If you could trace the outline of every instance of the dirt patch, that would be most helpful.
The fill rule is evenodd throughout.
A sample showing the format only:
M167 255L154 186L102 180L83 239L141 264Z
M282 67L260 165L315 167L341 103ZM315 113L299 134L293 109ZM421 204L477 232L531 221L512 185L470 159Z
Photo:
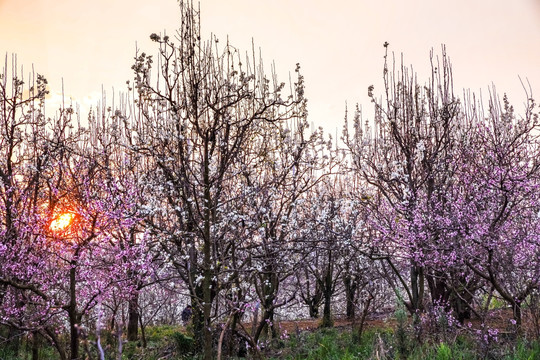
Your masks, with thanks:
M280 329L289 333L293 333L303 331L311 331L319 328L321 319L305 319L301 320L283 320L278 323ZM365 327L363 328L377 328L381 329L395 327L395 320L389 317L388 319L372 319L366 320ZM341 328L350 328L358 325L358 320L355 321L346 319L334 319L334 327ZM244 329L251 329L251 323L244 323Z
M513 318L511 309L497 309L491 311L487 317L486 325L492 329L497 329L503 333L511 331L512 327L511 319ZM296 333L302 331L312 331L319 328L321 319L305 319L301 320L283 320L278 323L281 330L290 333ZM397 325L392 313L383 315L379 315L375 318L367 319L363 329L394 329ZM334 319L334 327L343 328L350 328L358 326L359 319L355 321L346 319ZM464 321L463 327L474 329L482 329L482 319L475 318ZM523 317L523 329L527 332L531 330L531 322L524 312ZM251 329L251 323L245 323L244 326L247 329Z

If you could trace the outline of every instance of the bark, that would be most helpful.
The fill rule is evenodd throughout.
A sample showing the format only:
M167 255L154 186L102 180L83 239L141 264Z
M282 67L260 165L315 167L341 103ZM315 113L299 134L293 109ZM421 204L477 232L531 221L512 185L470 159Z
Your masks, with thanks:
M70 325L70 356L72 360L76 360L79 359L79 347L78 316L76 306L77 306L76 291L76 261L72 260L70 263L71 267L70 272L70 300L68 312Z
M334 289L333 284L333 273L332 256L330 256L328 260L329 260L323 281L322 289L324 294L324 299L323 316L321 324L321 327L333 327L333 321L331 315L331 300L333 293Z
M257 304L253 315L252 325L251 332L251 336L254 337L257 329L259 318L260 306L261 305Z
M357 333L359 343L361 341L365 323L365 321L369 312L370 306L374 296L370 296L366 301L364 304L364 308L363 309L362 314L359 325L358 326Z
M310 318L315 319L319 317L319 303L315 301L311 301L313 302L309 302L308 307L309 305L309 314Z
M143 317L139 316L139 322L141 330L142 346L144 348L148 347L147 346L147 341L146 336L145 329L142 318Z
M40 340L40 336L38 332L32 332L32 360L37 360L41 359L39 358Z
M124 327L120 324L117 324L117 341L118 345L117 350L117 360L122 360L123 349L122 332L122 327Z
M346 301L346 318L350 320L355 319L355 299L357 287L357 284L350 275L346 275L343 281L344 281Z
M8 340L8 345L11 350L15 356L19 356L20 346L20 335L15 327L9 326L9 331Z
M273 323L274 319L274 311L273 306L272 308L265 310L262 318L257 329L254 337L254 341L257 343L259 339L263 334L268 332L270 326L271 336L273 337L277 337L277 331L275 328Z
M334 326L334 322L332 320L332 308L331 310L333 289L332 282L332 272L329 265L326 274L324 281L324 285L323 289L324 295L324 301L323 316L321 324L321 327L330 327Z
M512 304L514 320L516 321L516 326L519 332L520 331L521 331L522 320L522 316L521 305L518 301L514 301Z
M128 315L127 338L128 341L137 341L138 337L139 310L138 303L138 299L139 295L138 292L135 292L130 299L128 305Z
M45 333L49 336L58 352L60 360L66 360L67 358L66 352L62 342L58 337L55 331L55 330L52 329L48 327L45 328Z
M195 345L195 352L202 352L204 349L205 340L204 333L204 315L198 299L192 297L192 323L194 335Z
M411 302L409 308L410 313L417 316L413 318L417 319L423 311L424 283L424 275L423 268L415 264L411 264L410 272L411 290Z
M205 167L204 174L205 192L204 196L205 204L204 235L203 255L204 259L203 299L204 331L204 360L212 360L212 343L211 320L211 311L212 307L211 290L212 275L211 266L211 253L212 249L210 223L211 223L211 201L209 171L208 142L205 142Z

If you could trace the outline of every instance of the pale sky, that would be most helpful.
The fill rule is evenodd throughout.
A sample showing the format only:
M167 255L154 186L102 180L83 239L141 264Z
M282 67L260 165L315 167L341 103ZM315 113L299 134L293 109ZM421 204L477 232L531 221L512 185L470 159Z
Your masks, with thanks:
M535 96L540 100L540 0L407 0L325 0L200 0L203 35L213 33L224 41L228 34L231 45L250 52L252 37L261 51L269 72L271 62L275 61L280 79L285 82L297 63L301 64L305 79L311 122L333 133L342 126L346 101L352 108L356 102L361 104L367 117L373 117L367 94L367 86L375 84L375 93L382 92L383 43L387 40L398 58L404 53L405 64L412 64L423 83L429 73L429 54L431 47L439 54L441 44L445 44L453 65L455 89L459 95L463 87L485 93L493 82L500 93L507 92L517 109L521 111L525 95L518 77L529 80ZM165 31L171 35L180 23L177 1L171 0L0 0L0 51L1 55L16 53L19 65L23 65L26 73L34 66L36 72L44 74L50 82L52 97L59 96L63 77L65 93L83 105L83 111L100 97L102 84L110 97L114 86L115 91L125 90L125 81L132 78L131 68L136 44L145 52L155 55L157 47L149 41L149 34Z

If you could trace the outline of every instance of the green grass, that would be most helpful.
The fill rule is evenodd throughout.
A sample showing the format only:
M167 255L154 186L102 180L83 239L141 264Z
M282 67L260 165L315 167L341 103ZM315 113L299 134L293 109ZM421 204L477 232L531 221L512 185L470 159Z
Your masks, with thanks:
M12 349L4 348L0 346L0 360L12 360L31 359L31 351L24 348L20 348L17 355ZM42 360L53 360L58 359L58 353L54 347L48 346L44 346L42 345L39 350L39 358Z
M348 360L369 358L373 351L375 332L371 331L366 331L360 342L354 341L354 336L350 330L345 330L332 328L316 330L315 332L303 332L298 335L292 335L283 348L277 353L272 353L269 359L305 359L310 360L337 359L346 359Z
M517 341L494 345L489 354L481 354L473 336L461 335L450 342L427 341L421 344L415 344L411 333L407 334L411 347L407 355L400 357L398 339L394 329L367 329L359 341L351 330L346 328L327 328L313 331L304 331L290 336L288 340L273 340L262 350L267 360L285 359L290 360L343 360L378 359L396 360L400 359L415 360L476 360L484 359L517 360L540 360L540 342L521 339ZM162 358L173 360L199 358L191 353L193 340L183 332L182 327L166 326L148 327L147 333L148 347L143 349L137 341L124 344L123 360L156 360ZM0 359L5 360L30 359L28 345L22 342L17 356L11 349L0 347ZM40 351L40 360L58 359L56 350L43 342ZM106 359L115 358L116 344L102 343L107 352ZM91 347L91 353L96 351Z
M519 339L513 351L514 352L503 359L508 360L535 360L540 359L540 341L532 342L532 343L522 339Z
M376 359L375 350L378 354L385 353L380 359L435 360L477 360L486 359L484 355L480 354L474 340L467 336L459 336L452 343L436 342L428 342L414 345L406 356L400 356L396 337L394 331L379 329L366 331L360 341L355 341L354 337L348 329L323 329L312 332L304 332L294 336L284 343L280 349L275 348L267 349L266 352L268 359L308 360L369 359ZM487 358L488 359L515 360L540 360L540 343L521 340L514 345L504 344L499 344Z
M434 359L435 360L473 360L478 358L474 344L464 337L459 337L456 341L450 344L442 342L440 343L427 343L414 347L411 353L407 359L414 360Z

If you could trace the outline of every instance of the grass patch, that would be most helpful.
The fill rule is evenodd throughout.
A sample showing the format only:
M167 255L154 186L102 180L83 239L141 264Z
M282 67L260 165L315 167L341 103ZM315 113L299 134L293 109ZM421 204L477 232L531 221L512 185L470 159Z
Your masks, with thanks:
M292 360L345 360L378 359L395 360L399 359L416 360L474 360L478 359L517 360L540 360L540 342L522 338L515 341L503 341L494 344L489 354L482 354L474 337L470 334L457 335L451 343L434 340L420 344L412 342L406 357L399 351L399 338L393 329L385 328L367 329L360 340L350 328L325 328L312 331L305 331L291 334L288 340L274 340L266 344L262 352L267 360L287 359ZM149 360L166 359L171 360L202 358L193 352L193 339L187 335L182 327L168 326L157 326L147 328L148 347L142 349L140 342L129 342L125 344L122 359L127 360ZM20 345L18 354L8 347L0 347L0 360L31 359L29 344L23 341ZM44 341L40 348L40 360L58 359L57 351ZM103 342L107 360L116 358L116 344ZM91 358L97 358L97 353L94 347L90 344Z
M354 340L355 336L350 330L346 330L333 328L328 328L310 332L301 332L299 335L293 334L285 344L284 348L279 351L269 353L269 359L305 359L309 360L338 359L348 359L348 360L368 358L373 351L373 345L376 332L372 331L366 331L359 342Z
M264 351L268 359L309 360L374 359L441 360L475 360L486 359L486 357L478 352L478 348L473 338L466 335L457 336L453 342L432 342L428 341L422 344L412 344L406 357L399 350L399 339L393 329L371 329L365 332L360 341L356 341L353 333L348 329L340 329L330 328L302 332L297 335L293 335L284 343L280 349L274 348L268 348ZM531 342L523 339L512 345L503 343L495 345L494 353L507 355L490 356L489 359L513 360L540 360L540 345L539 341Z
M454 343L427 343L414 347L411 354L406 358L412 360L422 360L426 359L443 360L473 360L479 358L476 353L474 345L464 338L458 338Z

